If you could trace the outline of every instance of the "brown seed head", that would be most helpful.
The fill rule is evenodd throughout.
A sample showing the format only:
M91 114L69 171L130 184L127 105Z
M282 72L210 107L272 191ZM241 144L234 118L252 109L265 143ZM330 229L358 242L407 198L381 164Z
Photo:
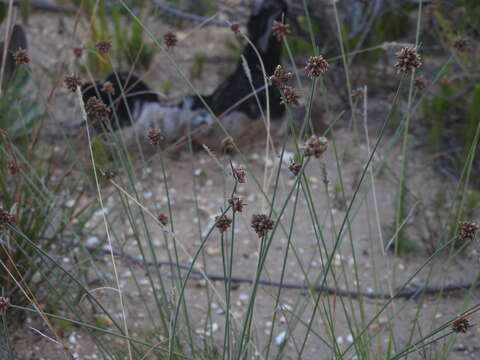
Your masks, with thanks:
M475 239L477 231L479 230L479 226L476 223L468 221L463 221L459 223L458 236L459 239L467 241L472 241Z
M283 98L282 103L288 104L292 104L296 106L300 106L300 96L296 90L292 87L288 86L284 86L282 90L283 90L284 100Z
M20 170L20 168L18 164L15 160L9 160L7 163L7 167L10 174L11 175L13 176L18 174Z
M85 110L87 114L91 117L92 117L96 118L100 120L104 120L108 119L110 112L110 108L99 99L96 97L90 97L85 105Z
M149 129L147 133L147 138L148 138L151 145L157 145L165 139L163 132L159 129L157 129L151 128L153 129Z
M232 174L236 182L241 183L245 183L246 181L246 173L245 169L238 167L239 168L235 168L232 170Z
M321 56L318 56L310 57L305 68L307 72L307 74L310 78L319 77L319 76L324 74L328 71L329 67L328 63L324 57L320 55Z
M176 46L178 42L178 39L176 35L172 32L167 32L164 36L164 43L167 48L168 49L172 48Z
M1 315L5 314L6 310L10 307L10 298L6 297L0 297L0 315Z
M267 215L263 214L254 214L252 217L251 222L251 226L255 231L259 237L263 237L267 235L268 231L273 229L274 223L274 221L270 219Z
M466 318L459 318L452 323L452 330L457 333L466 333L468 329L470 326L469 320Z
M427 81L425 77L423 76L418 76L414 81L414 86L419 90L424 90L427 86Z
M237 23L232 23L230 27L231 31L235 33L235 34L239 34L240 32L240 25Z
M160 213L157 217L157 219L161 225L166 226L168 224L169 220L168 216L166 214L162 213Z
M114 95L115 95L115 90L112 83L110 81L106 81L103 85L101 91L107 94Z
M471 50L470 44L468 40L468 39L462 37L457 37L454 41L453 43L453 47L460 52L470 52Z
M30 62L30 58L28 53L27 50L20 48L15 52L14 57L14 58L16 65L28 64Z
M279 41L283 38L282 37L289 35L291 32L290 25L288 24L284 24L280 22L278 22L274 20L272 25L273 33L277 38Z
M222 233L224 232L231 226L232 220L230 219L225 215L218 217L217 215L216 220L216 226L219 230L221 234Z
M13 215L9 214L8 212L1 208L0 209L0 233L1 233L7 230L9 225L13 225L15 223L15 219Z
M228 202L231 207L233 212L242 212L244 205L245 205L242 200L238 197L233 197L229 199Z
M292 172L293 175L296 176L298 175L301 169L301 165L299 164L298 164L292 160L288 168L289 168L290 172Z
M64 80L64 83L68 90L73 93L76 92L77 86L81 88L82 84L81 78L75 75L71 75L73 76L66 76Z
M102 53L108 53L112 46L112 40L104 40L97 42L95 46L98 51Z
M75 57L80 58L83 54L83 47L79 46L73 49L73 54L74 52Z
M361 99L363 98L365 94L364 93L364 89L361 87L360 87L356 89L352 92L352 97L356 99Z
M324 137L320 137L313 135L307 140L303 148L304 150L304 156L309 157L307 156L312 156L312 155L318 158L328 149L328 139Z
M405 73L418 68L422 65L421 58L417 51L414 48L406 47L396 53L397 61L394 67L397 69L397 73Z
M104 175L107 181L110 181L114 179L116 175L115 171L108 169L104 171Z
M268 79L271 84L274 85L280 89L283 89L286 85L286 84L292 77L292 73L290 72L286 72L284 68L280 65L277 65L273 75L269 76Z

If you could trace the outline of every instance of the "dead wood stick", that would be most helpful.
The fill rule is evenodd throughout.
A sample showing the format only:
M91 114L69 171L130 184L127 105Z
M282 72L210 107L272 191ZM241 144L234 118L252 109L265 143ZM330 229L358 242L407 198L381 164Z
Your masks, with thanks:
M480 281L451 283L444 286L429 286L412 284L414 288L405 289L403 288L398 291L394 292L393 297L390 293L362 292L352 291L325 286L323 287L319 285L309 286L307 284L294 282L281 282L262 279L258 283L263 286L280 287L287 289L308 290L324 293L326 295L332 295L344 297L358 298L379 299L389 300L390 299L412 299L424 295L447 295L454 292L470 290L480 288ZM175 267L187 271L191 268L189 265L168 261L143 261L142 259L118 250L113 250L114 255L141 266L166 266ZM191 280L200 280L206 278L212 281L227 281L229 278L221 274L203 273L193 267L191 273L197 276ZM81 247L92 252L99 252L103 254L112 253L108 247L99 247L76 244L67 240L64 242L75 247ZM230 280L233 283L248 283L252 284L255 280L250 277L232 276Z

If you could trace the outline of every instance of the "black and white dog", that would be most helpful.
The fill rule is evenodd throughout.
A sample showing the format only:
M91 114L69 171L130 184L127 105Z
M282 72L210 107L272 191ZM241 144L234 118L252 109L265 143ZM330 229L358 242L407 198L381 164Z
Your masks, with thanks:
M114 93L113 97L101 91L103 83L86 84L82 87L83 97L85 102L92 96L100 97L111 109L110 124L113 131L122 128L123 135L127 138L133 138L134 134L144 134L151 128L162 129L168 142L174 142L186 133L187 128L193 130L203 125L203 133L208 132L219 141L226 136L219 129L210 111L219 119L227 132L234 137L251 121L260 118L267 108L267 97L265 89L265 78L272 74L280 62L282 43L273 34L273 20L281 22L287 10L284 0L264 0L251 15L247 24L248 38L254 46L247 44L237 65L236 70L209 95L199 97L195 95L188 96L179 104L172 106L162 104L157 94L152 91L134 75L126 73L111 74L105 79L113 85ZM270 119L280 119L285 111L278 89L272 86L268 86ZM259 56L262 60L265 72L262 68Z

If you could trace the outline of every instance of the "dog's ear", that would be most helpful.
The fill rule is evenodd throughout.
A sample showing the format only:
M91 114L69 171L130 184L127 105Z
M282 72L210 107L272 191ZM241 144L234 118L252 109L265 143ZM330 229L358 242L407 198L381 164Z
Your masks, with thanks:
M27 50L27 39L24 31L22 25L15 24L12 29L10 37L8 40L8 44L5 62L3 81L2 87L5 87L12 78L14 74L16 69L16 65L14 55L19 49ZM3 55L4 45L3 41L0 45L0 64L3 63Z
M27 50L28 49L27 44L27 39L24 31L22 26L17 24L15 24L12 30L9 49L10 52L15 53L19 48Z

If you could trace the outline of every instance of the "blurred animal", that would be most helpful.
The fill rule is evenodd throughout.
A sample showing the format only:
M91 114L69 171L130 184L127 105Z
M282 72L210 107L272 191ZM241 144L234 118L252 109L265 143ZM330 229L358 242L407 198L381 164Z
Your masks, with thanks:
M210 146L217 146L226 135L217 124L210 111L219 119L230 136L235 137L248 127L250 123L265 113L267 106L267 99L265 87L266 76L273 74L275 68L280 62L282 43L274 36L272 28L274 20L280 22L288 9L284 0L263 0L250 16L247 26L249 42L245 47L233 73L219 85L213 93L199 97L195 95L186 96L179 104L169 106L162 104L158 96L133 74L121 73L109 75L105 80L112 84L114 91L113 96L101 91L104 82L89 83L82 87L84 102L93 96L100 97L111 109L109 129L116 130L122 128L122 133L128 139L136 134L144 134L151 128L157 128L162 130L168 142L174 142L186 134L188 129L197 130L195 138L199 143L206 143ZM267 85L269 94L270 119L280 119L286 111L281 103L281 96L277 88ZM261 65L261 60L264 66L265 73Z

